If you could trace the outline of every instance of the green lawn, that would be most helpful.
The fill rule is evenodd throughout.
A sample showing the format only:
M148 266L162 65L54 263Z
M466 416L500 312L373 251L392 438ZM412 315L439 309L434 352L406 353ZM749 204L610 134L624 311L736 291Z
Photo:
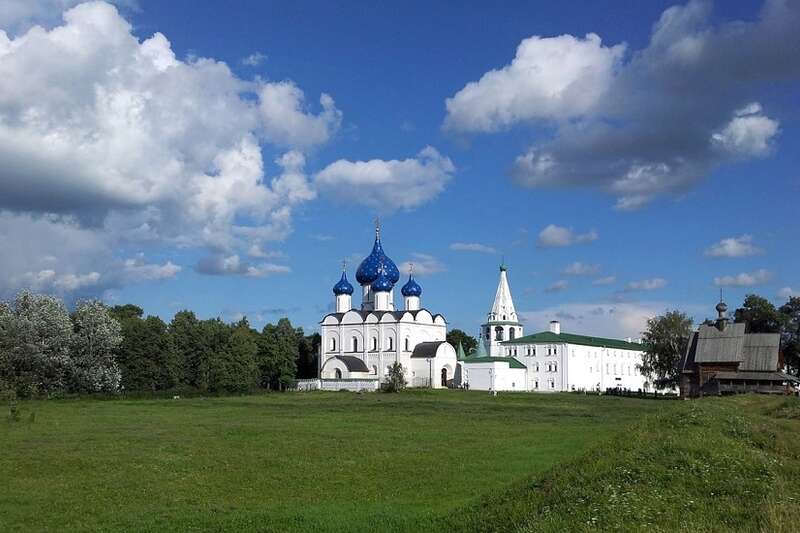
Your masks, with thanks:
M3 531L170 530L418 530L423 527L488 527L470 514L483 501L508 495L508 488L559 470L558 464L575 460L650 415L666 416L681 406L681 402L644 400L561 394L502 394L495 398L477 391L416 391L399 394L301 393L239 397L169 400L71 400L23 403L21 421L12 424L0 419L0 527Z
M434 524L441 530L549 532L575 531L720 532L800 532L800 399L749 395L729 398L711 398L677 403L669 411L646 419L576 459L560 465L541 476L534 476L494 494L488 494Z

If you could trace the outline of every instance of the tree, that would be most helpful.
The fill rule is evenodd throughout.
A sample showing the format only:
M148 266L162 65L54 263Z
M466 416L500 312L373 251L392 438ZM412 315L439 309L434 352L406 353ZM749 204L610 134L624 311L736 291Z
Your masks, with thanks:
M783 351L784 361L788 371L796 375L800 375L800 297L791 297L787 303L780 307L779 311L783 317L783 328L781 336L781 346Z
M72 389L78 392L119 392L121 380L121 373L116 361L117 350L122 341L122 330L118 321L112 317L104 303L95 300L79 301L72 316L74 331L71 339L70 348L73 362L71 385Z
M63 303L54 297L24 291L17 294L14 301L0 305L0 381L5 382L5 387L14 390L19 396L26 397L37 394L53 394L65 391L72 364L69 351L73 328L69 315Z
M644 352L642 364L636 366L648 380L658 388L668 388L677 386L679 381L679 372L678 365L683 355L692 330L692 320L684 313L675 310L648 320L647 329L643 334L643 340Z
M785 318L775 307L771 302L765 298L754 294L748 294L745 299L742 307L735 310L734 315L735 322L745 322L749 333L778 333L782 331L783 325Z
M167 326L160 318L151 316L142 320L143 310L136 306L130 305L118 306L110 309L111 315L119 321L122 327L123 341L117 350L117 361L121 371L123 389L130 391L153 391L170 389L178 385L182 372L179 358Z
M215 352L209 360L209 389L218 392L233 392L242 393L250 391L258 382L258 367L256 359L258 354L257 333L250 329L249 325L245 319L229 328L229 334L223 350ZM212 321L211 326L221 334L221 321Z
M405 379L405 373L402 364L396 361L390 367L388 372L386 381L383 384L383 391L388 392L398 392L402 390L406 387L407 383Z
M303 379L316 378L318 373L318 352L321 341L320 333L315 333L309 336L305 336L302 328L297 328L298 344L297 377Z
M266 388L281 389L295 381L297 370L296 362L299 352L296 332L287 318L281 318L276 325L268 324L263 328L259 343L258 361L261 374L261 385Z
M205 344L204 335L206 331L193 312L187 310L183 310L176 313L169 326L169 333L175 352L179 383L205 391L208 387L208 363L209 347Z
M456 348L460 341L464 350L468 354L472 351L477 348L477 340L460 329L454 329L447 333L446 341Z

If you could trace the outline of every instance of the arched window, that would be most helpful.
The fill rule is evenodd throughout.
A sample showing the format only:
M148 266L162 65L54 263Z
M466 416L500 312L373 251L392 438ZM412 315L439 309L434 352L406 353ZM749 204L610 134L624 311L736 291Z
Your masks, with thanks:
M352 344L353 352L357 352L358 350L358 338L355 336L353 336L352 339Z
M336 338L334 337L333 336L330 340L330 351L335 351L336 349Z
M376 337L372 337L372 351L377 351L378 345L378 341Z
M514 340L515 339L515 335L516 333L514 328L511 328L509 332L509 338L510 340Z
M335 368L335 379L342 379L342 374L341 370L337 368L336 370Z
M503 329L500 325L495 328L495 340L499 341L503 341L504 340Z
M506 321L505 320L507 319L506 315L502 315L502 320Z
M393 337L389 337L388 340L388 349L389 351L393 351L394 347L393 346Z
M405 351L410 351L410 342L409 338L406 338L405 341Z
M443 387L447 387L447 368L443 367L441 371L441 384Z
M557 366L557 362L554 362L553 365L553 372L558 372Z

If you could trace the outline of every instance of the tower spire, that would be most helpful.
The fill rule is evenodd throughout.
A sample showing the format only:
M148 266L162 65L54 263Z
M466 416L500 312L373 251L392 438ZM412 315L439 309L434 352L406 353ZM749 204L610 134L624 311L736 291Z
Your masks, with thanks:
M375 221L374 219L375 228L376 240L380 240L381 222L379 216L376 216Z

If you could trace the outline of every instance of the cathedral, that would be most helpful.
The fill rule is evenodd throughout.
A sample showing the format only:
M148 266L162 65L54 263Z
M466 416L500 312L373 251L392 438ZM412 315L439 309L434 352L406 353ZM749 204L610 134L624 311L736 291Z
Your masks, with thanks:
M327 314L320 322L321 333L319 380L321 388L333 390L376 390L386 378L390 367L396 362L402 364L409 386L441 388L455 385L457 358L455 350L446 340L447 322L441 314L433 313L421 306L422 288L410 271L406 282L400 289L404 307L398 310L395 305L395 287L400 281L400 273L397 266L384 252L380 234L380 226L376 224L375 241L371 252L359 265L354 277L361 289L360 308L354 308L352 299L355 289L348 279L346 268L332 290L335 300L335 312Z

